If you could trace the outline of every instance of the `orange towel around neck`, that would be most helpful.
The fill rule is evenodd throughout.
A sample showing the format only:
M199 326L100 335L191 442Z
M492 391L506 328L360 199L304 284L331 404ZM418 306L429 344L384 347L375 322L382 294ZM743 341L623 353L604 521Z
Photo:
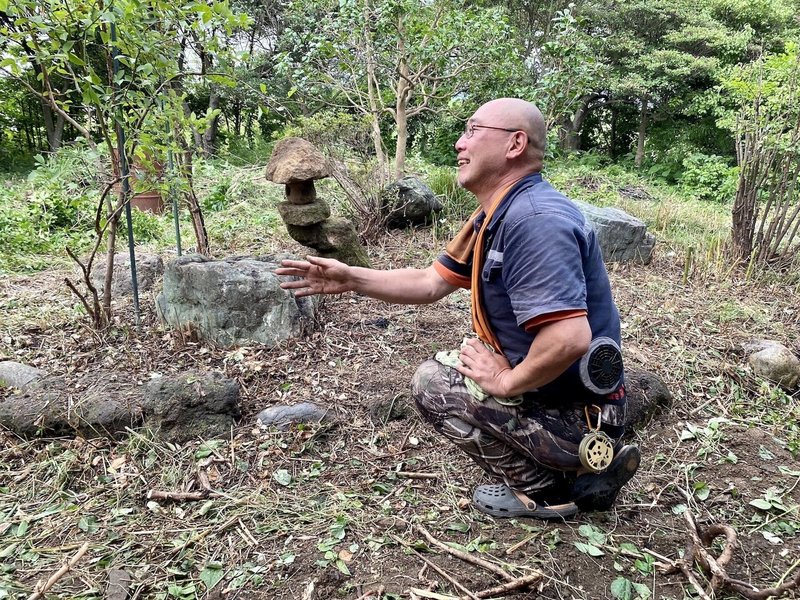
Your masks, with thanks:
M497 208L517 181L515 181L498 191L491 200L480 230L476 232L474 226L474 221L484 210L480 207L476 209L453 240L448 244L446 251L453 259L463 264L467 263L471 253L472 257L471 288L471 308L473 329L480 339L494 348L498 353L502 353L500 344L491 327L489 319L481 303L479 286L481 281L481 273L483 266L483 250L485 233Z

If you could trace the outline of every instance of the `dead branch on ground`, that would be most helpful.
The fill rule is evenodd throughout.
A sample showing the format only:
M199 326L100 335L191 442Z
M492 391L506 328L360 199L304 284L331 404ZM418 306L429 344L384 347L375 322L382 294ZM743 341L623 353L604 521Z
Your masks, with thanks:
M690 511L684 511L689 536L683 558L673 561L659 557L665 564L664 573L682 572L700 597L705 600L715 597L724 589L735 592L748 600L766 600L771 597L780 598L790 591L800 588L800 568L791 580L784 580L791 572L792 568L782 577L782 582L773 587L761 589L750 583L731 577L727 572L726 568L732 557L737 545L737 535L734 529L726 524L713 524L704 530L700 529ZM726 539L722 552L715 558L709 549L715 539L722 536ZM693 570L695 564L707 575L711 577L706 590L697 578ZM794 568L799 565L795 563Z
M29 595L27 600L37 600L43 597L45 593L79 562L79 561L88 550L89 546L89 542L85 542L81 547L65 564L44 583L40 581L36 584L33 592Z

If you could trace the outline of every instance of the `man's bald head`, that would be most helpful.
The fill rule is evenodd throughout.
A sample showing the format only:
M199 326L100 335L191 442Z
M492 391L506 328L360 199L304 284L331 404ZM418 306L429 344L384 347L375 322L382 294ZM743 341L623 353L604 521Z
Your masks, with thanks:
M546 128L543 116L539 109L532 103L518 98L500 98L488 102L480 107L474 115L475 120L490 122L495 124L500 123L504 127L523 131L528 135L529 145L527 156L530 160L536 163L538 171L542 167L546 142Z

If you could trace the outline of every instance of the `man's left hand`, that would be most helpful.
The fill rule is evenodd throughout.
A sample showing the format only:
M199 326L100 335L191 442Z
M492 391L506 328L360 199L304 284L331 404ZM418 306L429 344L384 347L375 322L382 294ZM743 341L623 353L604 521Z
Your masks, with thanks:
M471 339L463 346L459 357L462 365L455 367L459 372L475 381L488 393L496 397L504 398L508 396L509 383L507 379L512 370L510 364L503 354L493 352L486 348L479 339Z

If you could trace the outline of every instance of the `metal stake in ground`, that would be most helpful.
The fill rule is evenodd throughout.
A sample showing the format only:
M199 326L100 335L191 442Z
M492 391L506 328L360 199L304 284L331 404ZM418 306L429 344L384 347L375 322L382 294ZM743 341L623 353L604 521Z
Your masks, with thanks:
M131 198L131 193L129 179L128 161L125 152L125 136L120 116L117 112L116 118L117 147L120 164L120 174L122 178L122 187L125 200L125 208L132 286L136 328L141 328L139 305L138 284L135 256L131 208L130 202ZM111 23L111 36L114 82L119 69L118 50L116 44L117 39L116 32L116 25ZM114 90L116 94L116 84Z

